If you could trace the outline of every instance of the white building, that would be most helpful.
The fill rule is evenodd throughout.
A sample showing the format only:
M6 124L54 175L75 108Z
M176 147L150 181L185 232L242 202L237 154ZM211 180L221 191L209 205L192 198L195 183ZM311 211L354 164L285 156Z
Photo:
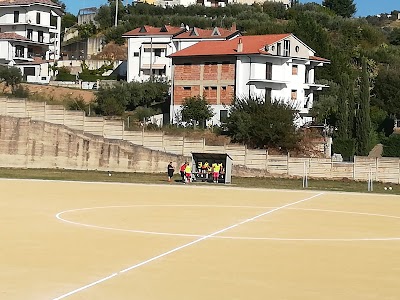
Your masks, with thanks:
M127 81L144 81L149 79L151 74L155 76L161 76L171 80L172 72L172 61L169 55L195 44L200 41L208 40L211 41L221 41L234 38L240 34L235 26L230 29L216 28L208 30L196 28L164 26L160 28L149 26L142 26L124 34L123 37L127 38L128 43L127 76Z
M0 62L7 65L19 67L28 82L49 82L50 72L49 63L59 59L60 53L60 41L61 19L62 12L60 6L49 0L0 0Z
M299 118L296 124L300 126L311 121L310 108L312 108L315 90L321 90L327 86L315 83L314 72L315 67L322 66L330 61L316 56L314 51L292 34L273 34L275 35L251 36L243 36L230 40L215 42L204 41L172 54L173 64L173 91L171 109L171 118L174 118L185 98L198 95L205 96L215 113L213 124L218 124L227 114L228 107L234 97L247 97L251 96L260 97L270 100L281 100L294 106L299 112Z

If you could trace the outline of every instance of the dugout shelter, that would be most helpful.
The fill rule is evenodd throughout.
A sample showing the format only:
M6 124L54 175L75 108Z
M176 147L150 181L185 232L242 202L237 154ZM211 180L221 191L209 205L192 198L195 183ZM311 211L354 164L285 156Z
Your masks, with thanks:
M207 163L211 167L214 163L218 164L222 164L222 170L219 175L218 183L231 183L232 166L233 162L232 158L226 153L192 153L192 174L195 181L209 182L213 182L212 174L205 168L201 168Z

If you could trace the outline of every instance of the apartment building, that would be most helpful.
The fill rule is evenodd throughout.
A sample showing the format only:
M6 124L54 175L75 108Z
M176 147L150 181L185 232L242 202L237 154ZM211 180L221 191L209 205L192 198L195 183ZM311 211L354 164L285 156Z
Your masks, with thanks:
M240 32L233 25L231 29L220 28L216 27L212 29L190 28L186 26L176 27L166 25L161 27L143 26L128 32L123 35L128 40L127 78L128 82L133 81L143 81L149 79L150 75L163 77L167 79L171 79L172 73L172 60L169 56L177 51L184 49L201 41L222 41L231 39L240 35Z
M60 53L60 41L61 17L63 13L60 6L49 0L0 0L0 62L4 65L15 66L21 69L22 73L28 82L48 82L51 74L49 64L59 59Z
M315 68L328 64L329 60L315 56L315 51L292 34L272 34L274 35L250 36L240 36L230 40L213 42L203 41L175 53L171 55L173 67L172 98L170 116L172 121L179 112L185 98L198 95L205 96L214 111L215 115L212 120L212 124L218 124L227 116L230 103L234 97L247 97L252 96L261 97L268 101L281 100L294 106L299 112L299 117L295 124L301 126L311 121L310 109L313 105L314 91L328 87L315 83L314 72Z

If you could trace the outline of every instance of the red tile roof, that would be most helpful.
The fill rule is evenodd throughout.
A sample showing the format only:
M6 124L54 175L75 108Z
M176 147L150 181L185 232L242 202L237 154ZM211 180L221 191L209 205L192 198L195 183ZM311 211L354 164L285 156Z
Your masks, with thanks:
M182 33L176 36L175 38L180 39L197 39L201 38L214 39L228 38L230 36L238 33L240 31L236 30L232 30L223 28L219 28L217 27L213 29L211 29L191 28L190 30ZM219 33L220 34L215 34L215 33Z
M241 54L245 55L252 54L257 54L262 53L266 54L269 53L263 50L266 45L270 45L279 41L291 35L292 34L272 34L270 35L244 36L234 38L233 40L219 41L203 41L177 52L173 53L171 57L193 56L226 55L234 55ZM241 52L237 52L238 42L241 41L243 45L243 49Z
M175 35L185 31L185 29L180 27L175 27L167 25L162 27L155 27L146 25L132 30L124 34L123 36L138 36L159 35Z
M29 41L29 39L28 39L23 36L19 35L15 33L0 33L0 40L14 40Z
M39 3L40 4L45 4L59 7L61 6L57 4L50 0L0 0L0 6L15 5L26 5Z
M311 60L318 61L327 62L331 62L327 59L316 56L310 56L309 59Z

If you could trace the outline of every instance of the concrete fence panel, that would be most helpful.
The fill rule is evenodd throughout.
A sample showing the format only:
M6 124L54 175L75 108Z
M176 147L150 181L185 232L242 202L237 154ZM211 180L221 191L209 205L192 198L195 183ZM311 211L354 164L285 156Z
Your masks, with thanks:
M7 107L6 109L7 115L21 118L26 117L26 102L25 100L17 99L8 99L7 103Z
M46 111L46 103L42 102L36 102L26 101L26 117L29 117L33 119L33 120L44 121L45 121Z
M357 156L354 160L354 175L353 179L356 180L362 180L364 181L369 180L368 179L371 174L373 179L376 178L376 159L374 158L362 157Z
M75 130L84 131L84 127L85 113L81 111L73 111L65 110L64 125L70 128Z
M46 112L45 121L48 122L55 124L63 125L65 120L65 110L63 106L59 105L47 105L46 108Z
M100 117L85 117L84 124L84 132L86 132L94 135L103 136L104 128L104 118Z
M105 138L112 139L121 139L122 141L124 134L123 130L124 132L123 122L120 120L104 120L104 130L103 135Z
M285 175L289 175L288 172L288 158L287 156L275 155L268 155L267 167L267 171L272 174Z
M161 132L144 132L143 139L143 146L153 150L163 150L163 133Z
M381 158L377 160L376 169L376 173L375 171L376 176L375 180L385 182L389 182L396 183L400 184L400 175L399 177L400 171L400 159L398 158Z

